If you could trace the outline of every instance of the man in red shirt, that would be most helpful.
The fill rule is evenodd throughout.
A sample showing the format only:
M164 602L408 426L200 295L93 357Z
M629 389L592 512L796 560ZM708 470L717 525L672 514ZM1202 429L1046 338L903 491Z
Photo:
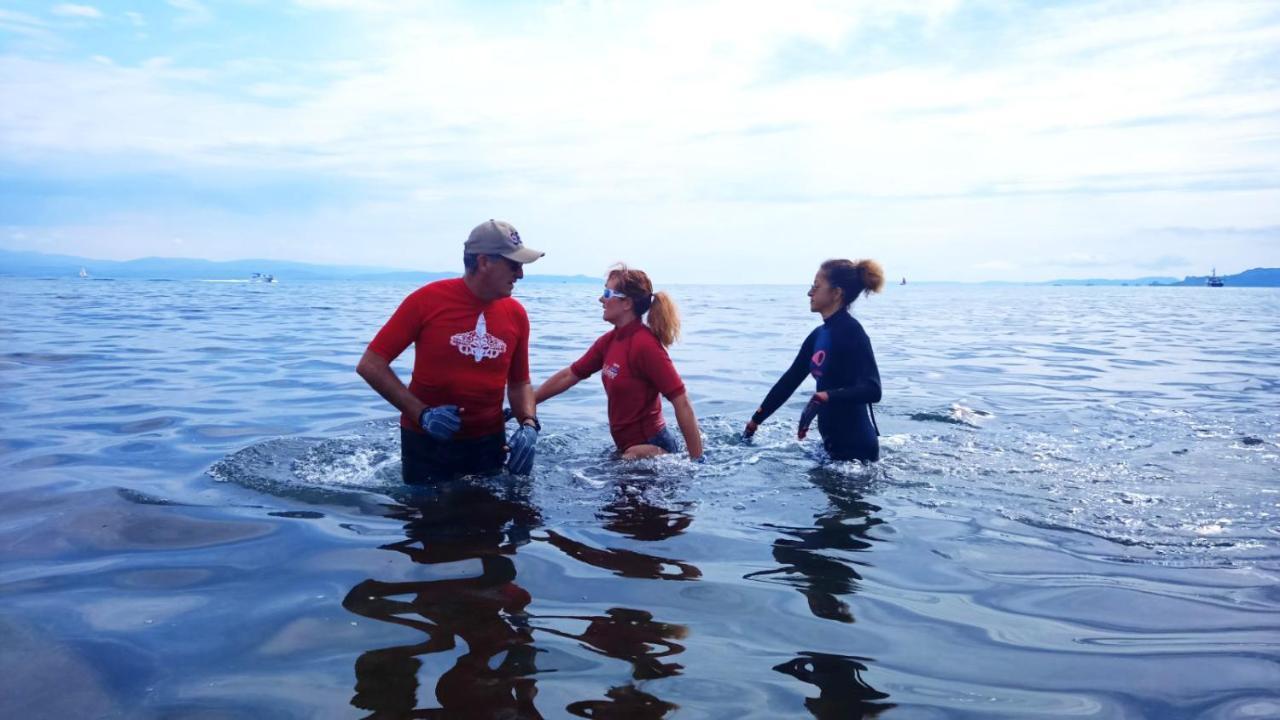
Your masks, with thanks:
M357 367L357 373L385 399L401 411L402 477L407 484L426 484L466 474L498 472L509 449L508 467L513 473L526 474L531 470L538 429L528 363L529 321L524 307L511 296L515 282L523 277L523 266L545 254L524 246L517 231L508 223L490 220L474 228L464 246L464 277L432 282L410 294L371 341ZM389 365L412 343L416 351L410 384L406 387ZM504 389L520 427L507 442L502 408Z

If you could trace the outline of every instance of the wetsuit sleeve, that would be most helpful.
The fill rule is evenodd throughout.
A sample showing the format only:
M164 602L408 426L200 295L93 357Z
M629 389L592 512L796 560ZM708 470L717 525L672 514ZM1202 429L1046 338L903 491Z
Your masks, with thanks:
M411 344L416 340L421 330L424 318L422 298L418 291L407 296L394 313L369 344L368 349L384 359L389 363L393 361Z
M752 421L758 424L762 423L780 407L795 391L808 374L810 360L812 356L817 330L813 330L805 340L798 354L790 367L775 384L766 396L760 408L752 417Z
M830 398L863 403L878 403L882 396L881 382L876 361L869 337L859 325L851 340L849 351L849 362L853 366L852 383L836 388L826 390Z
M665 348L664 349L654 336L653 341L639 343L637 358L640 370L659 393L669 401L685 393L686 389Z
M508 373L508 385L516 385L529 384L530 378L528 352L529 344L530 326L527 313L522 306L516 304L514 321L519 333L511 364Z
M570 369L577 378L584 379L599 371L603 366L605 351L612 333L607 333L596 340L585 354L578 360L571 364Z

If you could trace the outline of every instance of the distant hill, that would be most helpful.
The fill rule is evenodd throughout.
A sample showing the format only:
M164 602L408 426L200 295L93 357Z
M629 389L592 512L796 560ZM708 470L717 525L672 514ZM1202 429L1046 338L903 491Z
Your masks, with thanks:
M1143 277L1131 279L1062 279L1050 281L1042 284L1073 286L1090 286L1094 285L1105 286L1112 286L1135 285L1139 286L1156 285L1170 285L1179 283L1176 277Z
M1280 287L1280 268L1254 268L1235 275L1218 276L1226 287ZM1178 286L1206 286L1209 276L1187 276L1184 280L1167 284Z
M427 281L459 275L461 271L417 271L371 266L336 266L273 260L253 260L216 261L182 258L145 258L127 261L100 260L82 257L0 249L0 276L35 277L75 277L83 266L93 278L144 279L187 279L224 280L247 279L254 273L271 274L281 281L362 279ZM528 274L525 282L598 283L600 278L578 275L568 276Z

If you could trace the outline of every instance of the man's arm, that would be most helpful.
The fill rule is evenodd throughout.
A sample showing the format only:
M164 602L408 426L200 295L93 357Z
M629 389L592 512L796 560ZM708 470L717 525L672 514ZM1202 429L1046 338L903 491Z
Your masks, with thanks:
M526 420L535 418L535 394L531 383L526 382L521 384L508 386L508 398L514 417L522 424Z
M427 406L409 391L408 387L403 383L391 368L389 362L371 350L366 350L356 368L357 373L380 395L403 413L417 422L422 412Z
M699 428L693 408L686 392L670 401L674 409L677 423L683 435L690 460L697 460L702 457L703 451Z

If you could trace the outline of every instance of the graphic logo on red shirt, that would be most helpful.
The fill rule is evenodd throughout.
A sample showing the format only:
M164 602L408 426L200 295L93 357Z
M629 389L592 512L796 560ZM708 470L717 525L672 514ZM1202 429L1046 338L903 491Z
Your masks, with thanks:
M487 333L487 325L483 312L478 317L475 330L453 335L450 339L450 344L458 349L461 354L471 356L477 364L484 359L494 359L505 353L507 349L506 343L501 339Z
M611 363L608 367L604 368L603 373L610 380L614 379L620 374L620 365L616 363Z

